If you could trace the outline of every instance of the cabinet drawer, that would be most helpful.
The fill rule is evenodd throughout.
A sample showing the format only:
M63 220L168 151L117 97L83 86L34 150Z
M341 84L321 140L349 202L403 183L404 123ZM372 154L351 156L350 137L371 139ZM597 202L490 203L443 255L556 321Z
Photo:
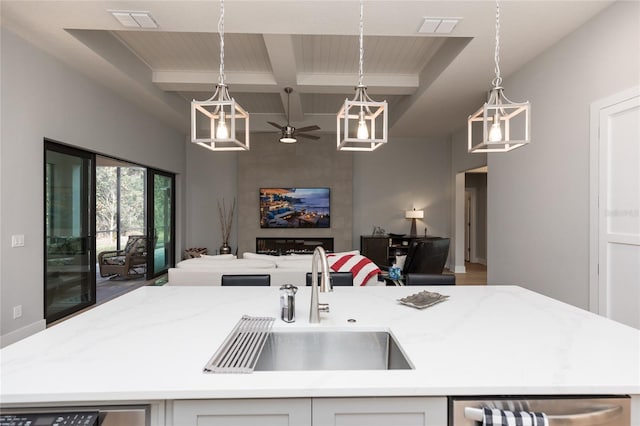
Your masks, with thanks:
M179 426L191 425L198 426L288 426L292 425L311 426L311 400L307 398L295 398L291 399L253 399L187 400L175 401L173 405L173 426Z
M363 425L372 426L441 426L447 424L447 400L443 397L365 397L361 398L313 398L313 426L359 426Z

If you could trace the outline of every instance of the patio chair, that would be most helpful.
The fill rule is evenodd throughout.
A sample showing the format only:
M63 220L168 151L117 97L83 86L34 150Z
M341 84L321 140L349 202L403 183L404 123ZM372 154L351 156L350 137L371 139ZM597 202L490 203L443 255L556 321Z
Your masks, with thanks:
M147 246L147 239L145 235L129 235L125 248L121 250L105 251L98 254L98 262L100 270L100 277L106 277L116 275L125 278L131 278L138 277L145 273L138 271L142 269L146 270Z

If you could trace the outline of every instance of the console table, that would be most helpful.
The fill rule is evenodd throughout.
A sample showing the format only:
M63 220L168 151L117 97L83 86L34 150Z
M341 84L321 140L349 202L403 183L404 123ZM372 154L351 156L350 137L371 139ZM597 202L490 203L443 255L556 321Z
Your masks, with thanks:
M424 239L424 237L417 237L399 236L385 235L383 236L361 236L360 243L361 254L367 257L379 266L391 266L395 261L395 256L400 255L406 255L409 248L414 240Z
M326 252L333 252L334 244L334 239L329 237L321 237L317 238L309 237L258 237L256 240L256 253L276 255L285 254L312 254L316 246L322 246Z

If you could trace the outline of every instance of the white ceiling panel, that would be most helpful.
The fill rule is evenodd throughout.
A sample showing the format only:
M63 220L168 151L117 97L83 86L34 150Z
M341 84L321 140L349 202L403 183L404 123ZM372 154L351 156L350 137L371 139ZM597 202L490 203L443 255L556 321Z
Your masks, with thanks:
M114 32L119 39L151 68L157 70L218 71L220 62L220 41L218 35L214 33L123 31ZM225 50L224 60L225 70L244 72L271 72L271 67L262 36L254 34L224 34Z
M141 0L113 1L56 0L0 0L2 26L167 122L188 135L191 99L206 100L213 94L219 71L218 1ZM364 82L372 99L388 101L392 136L419 137L445 134L461 127L485 96L493 75L493 51L495 40L495 1L407 0L369 0L365 2L364 27ZM359 48L358 37L358 2L353 0L233 0L228 2L225 17L225 74L231 95L255 117L251 121L252 131L272 131L266 121L283 122L286 103L283 88L293 87L291 121L299 125L318 124L327 132L335 131L335 114L346 97L353 97L358 75ZM509 75L555 44L611 4L613 0L522 0L504 2L501 6L501 68L506 82ZM149 12L159 28L150 30L126 30L108 11L125 9ZM418 32L424 17L460 17L459 23L448 36L425 35ZM425 125L425 116L432 121Z

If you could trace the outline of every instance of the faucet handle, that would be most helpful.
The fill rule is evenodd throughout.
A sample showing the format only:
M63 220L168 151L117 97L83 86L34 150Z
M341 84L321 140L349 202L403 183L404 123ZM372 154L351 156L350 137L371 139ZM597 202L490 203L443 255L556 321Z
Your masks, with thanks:
M330 312L329 304L327 303L319 303L318 306L318 310L322 312Z

